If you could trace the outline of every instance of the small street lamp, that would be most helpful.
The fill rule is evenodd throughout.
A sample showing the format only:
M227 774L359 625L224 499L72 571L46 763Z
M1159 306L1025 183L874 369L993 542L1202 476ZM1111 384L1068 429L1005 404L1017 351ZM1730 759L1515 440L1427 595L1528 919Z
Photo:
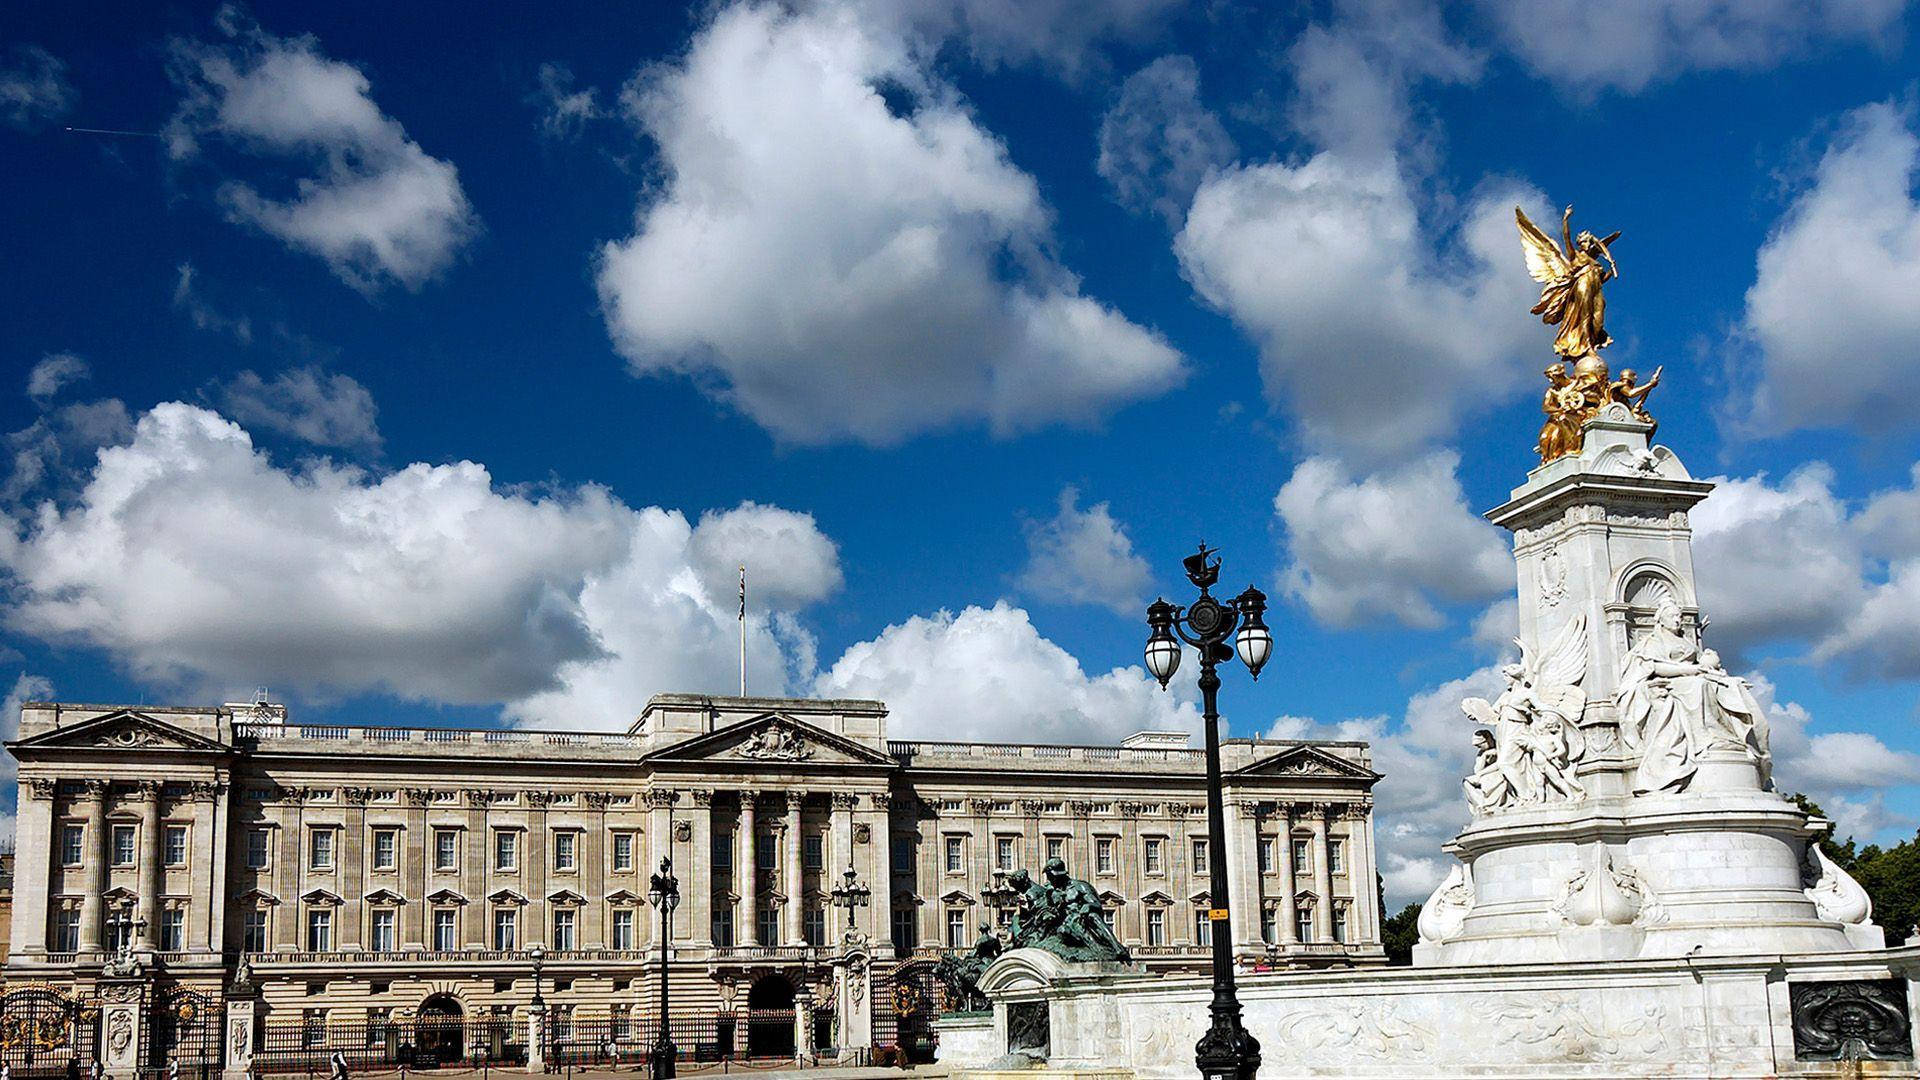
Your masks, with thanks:
M671 1038L669 1022L669 942L672 913L679 903L679 885L671 870L671 857L661 857L659 872L651 876L647 898L660 911L660 927L661 957L659 1031L653 1046L651 1075L656 1080L671 1080L676 1074L675 1060L677 1049Z
M867 906L870 902L871 890L865 885L858 882L855 870L850 864L843 874L843 884L835 887L830 892L832 905L845 908L847 916L846 929L850 932L855 929L854 912L856 908Z
M542 1010L546 1007L542 994L542 975L545 952L544 945L536 943L530 946L529 950L532 962L532 973L534 985L532 1008Z
M1215 667L1238 656L1255 680L1272 652L1272 636L1263 619L1267 597L1251 585L1228 605L1212 597L1209 590L1218 581L1220 560L1209 558L1216 552L1203 544L1182 562L1189 579L1201 595L1184 609L1159 598L1146 610L1150 634L1145 650L1146 665L1164 690L1180 665L1182 641L1198 650L1206 745L1210 878L1208 919L1213 924L1211 1025L1196 1045L1196 1062L1205 1080L1253 1080L1261 1061L1258 1041L1243 1027L1236 990L1229 917L1224 802L1221 777L1217 696L1220 680Z

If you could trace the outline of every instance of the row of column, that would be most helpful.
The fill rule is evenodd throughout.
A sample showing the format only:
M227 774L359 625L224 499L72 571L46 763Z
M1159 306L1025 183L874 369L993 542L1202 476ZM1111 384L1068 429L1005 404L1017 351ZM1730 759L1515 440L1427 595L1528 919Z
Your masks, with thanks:
M1344 868L1350 894L1349 943L1378 941L1380 922L1377 889L1369 874L1374 862L1370 817L1363 804L1342 803L1278 804L1272 815L1278 827L1274 835L1276 871L1279 879L1275 945L1286 946L1298 944L1296 899L1303 886L1297 880L1292 848L1295 828L1303 824L1310 833L1314 942L1333 941L1333 888L1329 821L1344 815L1348 820ZM1238 875L1230 875L1232 925L1235 947L1258 948L1264 944L1261 932L1264 876L1259 865L1261 807L1254 801L1237 801L1229 807L1227 849L1230 865L1243 869Z

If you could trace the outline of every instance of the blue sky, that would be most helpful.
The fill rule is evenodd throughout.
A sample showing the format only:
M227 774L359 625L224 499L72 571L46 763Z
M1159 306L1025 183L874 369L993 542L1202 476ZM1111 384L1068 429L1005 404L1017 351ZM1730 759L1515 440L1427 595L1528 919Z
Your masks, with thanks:
M1235 734L1367 736L1380 747L1385 872L1397 900L1423 895L1463 814L1455 781L1468 759L1458 697L1484 687L1505 639L1513 572L1499 533L1479 520L1528 470L1551 331L1537 325L1510 211L1576 205L1576 227L1624 231L1610 309L1613 367L1664 368L1660 438L1722 487L1694 522L1710 637L1775 704L1782 782L1814 792L1857 835L1898 839L1920 822L1914 680L1920 676L1920 523L1913 396L1920 391L1920 217L1911 14L1893 0L1784 5L1651 0L1642 11L1514 0L1308 4L823 0L793 5L400 6L16 5L0 17L1 342L0 419L7 436L2 634L16 699L211 701L269 686L304 720L623 727L651 692L732 688L735 564L751 564L754 690L885 697L900 737L1083 740L1194 720L1189 693L1159 694L1137 669L1145 600L1186 593L1177 562L1201 537L1225 550L1227 581L1271 592L1278 657L1258 685L1230 678L1223 701Z

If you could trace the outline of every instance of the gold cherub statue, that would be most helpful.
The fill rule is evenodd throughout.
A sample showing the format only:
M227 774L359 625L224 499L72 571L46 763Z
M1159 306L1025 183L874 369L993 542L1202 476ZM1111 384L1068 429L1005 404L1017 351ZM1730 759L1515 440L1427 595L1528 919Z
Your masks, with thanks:
M1536 446L1544 462L1582 449L1582 426L1610 402L1622 402L1643 422L1653 422L1644 409L1644 399L1661 377L1659 371L1645 384L1636 384L1632 373L1624 372L1621 381L1612 381L1600 353L1612 340L1605 328L1604 284L1620 275L1609 248L1621 235L1618 230L1601 239L1584 230L1575 237L1570 229L1571 205L1563 213L1560 245L1544 233L1516 205L1515 212L1530 276L1542 284L1540 300L1531 310L1546 324L1560 327L1553 345L1561 361L1546 370L1549 384L1542 405L1548 418Z

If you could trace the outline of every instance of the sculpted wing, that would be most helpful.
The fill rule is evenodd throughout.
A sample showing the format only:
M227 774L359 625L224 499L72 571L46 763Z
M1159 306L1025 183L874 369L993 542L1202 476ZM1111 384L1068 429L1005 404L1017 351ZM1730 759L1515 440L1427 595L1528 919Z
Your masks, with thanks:
M1461 701L1461 710L1476 724L1483 727L1496 727L1498 717L1490 702L1483 698L1469 697Z
M1544 233L1516 205L1515 213L1529 273L1535 281L1549 286L1563 281L1570 276L1571 267L1567 258L1552 239Z
M1586 697L1581 687L1587 667L1587 625L1585 613L1581 613L1567 623L1536 658L1523 649L1523 659L1536 695L1542 703L1571 721L1577 721Z

